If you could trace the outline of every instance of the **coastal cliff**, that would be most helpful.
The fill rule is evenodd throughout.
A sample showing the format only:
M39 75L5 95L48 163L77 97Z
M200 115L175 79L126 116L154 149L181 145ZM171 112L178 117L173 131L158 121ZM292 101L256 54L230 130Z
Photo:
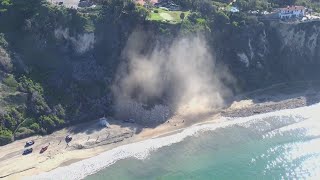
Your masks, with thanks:
M129 40L134 31L144 33L143 41L136 41L136 46L140 54L147 55L156 48L169 47L179 37L190 37L200 33L207 42L207 48L214 58L214 63L222 65L232 78L221 77L223 86L229 87L234 94L257 89L278 83L285 82L316 80L319 76L320 58L320 22L288 23L261 21L254 17L232 21L219 13L214 21L209 18L205 19L194 12L180 24L147 21L145 12L143 8L128 5L118 9L111 8L116 5L104 6L90 11L69 9L47 5L39 5L39 11L34 9L28 13L24 20L1 29L0 44L1 94L6 95L1 97L0 105L2 133L5 134L5 143L20 138L39 133L45 134L67 125L98 118L105 115L114 115L114 108L115 98L112 90L120 65L129 60L124 54ZM155 98L152 103L164 103Z
M221 47L217 41L217 48L219 48L218 57L222 59L223 62L227 62L228 66L235 76L243 89L250 90L282 82L304 81L311 80L317 80L319 76L319 71L316 70L319 68L319 61L320 57L319 52L319 40L320 22L314 22L296 23L262 22L265 24L259 28L249 27L224 38L220 41L228 41Z

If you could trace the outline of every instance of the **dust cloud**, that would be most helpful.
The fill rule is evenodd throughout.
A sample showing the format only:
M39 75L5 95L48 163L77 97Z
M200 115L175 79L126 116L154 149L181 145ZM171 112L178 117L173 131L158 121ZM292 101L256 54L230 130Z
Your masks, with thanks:
M221 108L224 104L224 99L231 95L231 91L221 82L221 78L227 81L232 80L232 78L223 67L216 64L207 46L205 39L200 35L193 37L184 37L176 38L173 43L166 47L163 45L159 44L148 53L143 50L148 46L146 38L143 33L136 32L131 35L124 51L123 55L128 61L120 66L113 89L113 93L115 97L115 109L117 118L134 118L139 121L163 122L173 115L187 115L208 112Z
M61 40L62 39L70 41L73 47L78 54L82 54L86 52L94 47L95 39L94 33L88 33L78 34L77 37L70 36L68 27L64 29L62 28L57 28L59 29L55 29L54 33L56 38Z

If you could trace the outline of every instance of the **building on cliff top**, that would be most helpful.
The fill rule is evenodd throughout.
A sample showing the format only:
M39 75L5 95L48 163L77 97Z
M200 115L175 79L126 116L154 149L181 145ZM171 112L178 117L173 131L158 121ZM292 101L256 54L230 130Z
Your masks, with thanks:
M300 18L301 18L305 16L306 8L303 6L289 6L284 8L280 8L276 11L278 11L279 18L282 19Z
M134 0L137 4L144 5L149 1L147 0ZM158 0L149 0L152 5L155 5L153 4L158 3Z

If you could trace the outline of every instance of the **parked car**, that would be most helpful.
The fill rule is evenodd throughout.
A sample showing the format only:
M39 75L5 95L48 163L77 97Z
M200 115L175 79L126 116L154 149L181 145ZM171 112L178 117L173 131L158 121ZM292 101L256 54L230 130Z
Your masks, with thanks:
M29 154L33 152L33 148L29 148L23 151L23 155L25 155Z
M31 141L27 141L25 145L25 147L33 146L32 145L36 142L33 140L29 140Z

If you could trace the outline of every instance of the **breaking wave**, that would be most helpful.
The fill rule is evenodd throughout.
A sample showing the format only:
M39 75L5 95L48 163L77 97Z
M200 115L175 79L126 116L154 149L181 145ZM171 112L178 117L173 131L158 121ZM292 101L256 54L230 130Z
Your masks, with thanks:
M306 120L313 120L317 118L317 115L320 110L320 104L294 109L284 110L242 118L221 118L222 123L208 124L202 124L194 125L175 134L163 137L154 138L131 144L120 146L91 158L80 161L65 167L60 167L49 172L47 172L34 176L26 178L29 179L55 179L67 179L69 180L82 179L89 175L93 174L113 164L119 160L131 157L139 159L145 159L152 152L162 147L168 146L182 141L188 137L193 136L205 131L212 131L220 128L224 128L236 125L251 128L251 127L263 134L264 134L264 138L270 138L276 133L286 133L290 129L300 128L300 126L310 126L310 131L307 132L313 134L312 129L320 127L314 126L315 124ZM265 119L270 119L270 117L275 117L273 121L265 121Z

